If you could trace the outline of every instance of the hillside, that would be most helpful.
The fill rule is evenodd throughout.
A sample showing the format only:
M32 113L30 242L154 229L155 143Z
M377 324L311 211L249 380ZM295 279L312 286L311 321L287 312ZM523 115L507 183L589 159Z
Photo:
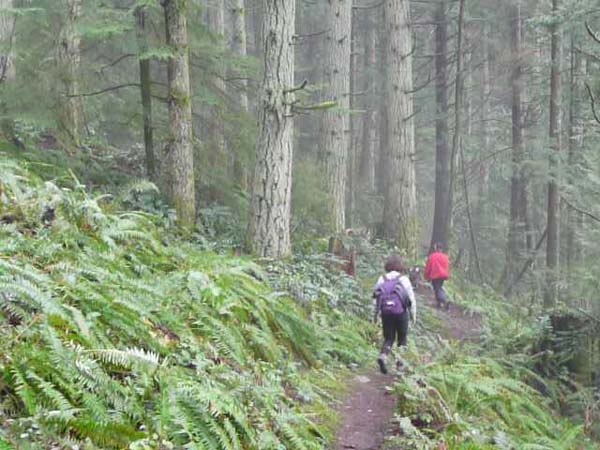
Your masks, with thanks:
M0 157L0 393L0 448L37 449L157 449L180 448L215 449L330 449L340 418L334 413L346 396L357 373L373 373L378 329L367 322L371 305L367 289L346 276L337 274L329 259L313 254L278 263L226 256L206 250L208 238L173 227L167 217L125 208L155 194L154 186L140 181L111 196L90 191L73 176L44 179L40 167L5 155ZM388 377L388 386L399 398L385 449L556 449L597 448L586 436L589 429L574 412L574 422L556 413L568 393L574 405L584 393L545 377L534 354L545 333L545 322L536 321L526 310L456 280L452 294L458 304L454 318L428 306L428 290L420 290L419 323L406 356L408 368L400 378ZM360 283L371 285L386 249L367 246L359 256ZM479 333L455 336L456 328L472 326L475 316Z
M75 180L62 187L39 178L14 161L3 157L0 161L0 258L2 410L3 438L18 448L100 448L291 448L322 448L328 436L327 401L337 383L331 367L361 361L366 353L366 339L351 324L358 318L329 312L326 301L314 301L309 310L267 286L265 269L246 259L224 257L202 250L201 242L165 227L156 215L121 210L119 203L103 195L90 194ZM130 187L131 195L143 195L144 184Z

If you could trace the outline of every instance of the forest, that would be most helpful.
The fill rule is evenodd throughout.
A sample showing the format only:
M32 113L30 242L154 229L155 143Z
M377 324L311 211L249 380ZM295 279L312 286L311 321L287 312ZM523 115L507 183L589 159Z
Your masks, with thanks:
M24 449L373 450L590 450L600 448L600 69L600 3L589 0L0 0L0 450ZM406 345L395 352L396 369L384 375L376 368L383 327L372 319L374 287L390 255L400 255L417 298ZM445 285L450 310L438 309L423 269L434 247L449 255L453 274Z

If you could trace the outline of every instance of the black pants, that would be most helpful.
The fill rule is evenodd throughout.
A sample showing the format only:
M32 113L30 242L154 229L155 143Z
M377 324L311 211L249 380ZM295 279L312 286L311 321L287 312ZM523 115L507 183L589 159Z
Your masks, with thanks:
M444 290L443 285L445 280L441 279L437 279L439 280L433 280L431 281L435 295L436 300L438 304L438 306L444 306L448 304L448 300Z
M402 315L382 315L382 319L384 342L380 353L387 355L391 350L397 335L398 346L407 346L407 337L409 321L409 312L405 311Z

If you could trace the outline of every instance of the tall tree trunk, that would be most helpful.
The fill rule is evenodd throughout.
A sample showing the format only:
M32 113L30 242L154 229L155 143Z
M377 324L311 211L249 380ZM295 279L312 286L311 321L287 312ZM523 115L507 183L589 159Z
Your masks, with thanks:
M263 46L264 40L264 36L262 36L263 27L262 26L263 7L264 0L246 0L246 2L250 1L252 30L252 41L251 54L258 58L262 58Z
M246 17L245 0L231 0L230 8L232 27L232 32L231 47L234 54L241 58L245 58L247 54ZM247 172L238 150L232 148L233 164L233 171L234 179L241 189L245 191L248 187ZM241 90L239 94L239 107L242 112L247 113L249 109L249 105L247 92L248 82L242 78L246 75L231 71L231 76L240 78L239 83Z
M465 73L464 106L465 122L464 128L466 136L471 136L472 132L472 116L473 110L472 106L473 100L472 96L473 74L473 52L470 31L472 24L466 21L465 26L464 44L465 50L464 56L465 60L464 69Z
M15 34L16 16L3 13L0 17L0 43L1 47L0 56L0 84L10 83L16 79L16 70L14 62L14 48ZM0 120L0 127L4 137L8 140L15 141L14 121L9 115L9 105L4 101L0 101L0 113L4 116ZM13 0L0 0L0 9L9 9L13 8Z
M349 126L350 70L351 48L351 32L352 0L328 0L327 10L330 29L327 35L327 55L325 81L330 99L336 102L336 107L325 111L323 121L321 152L327 180L327 187L333 203L331 221L334 232L338 233L344 230L345 224L345 201L347 178L347 163L350 145Z
M447 72L448 62L447 58L448 54L447 42L448 40L446 10L446 1L439 1L434 12L435 32L435 60L436 82L436 154L435 177L435 197L433 229L431 243L431 248L436 243L440 243L446 248L449 240L449 230L450 212L449 208L450 180L450 157L448 143L448 76Z
M188 0L162 0L165 15L166 35L166 42L172 53L168 60L168 98L170 135L167 150L168 181L170 198L175 207L180 222L185 226L191 226L195 223L196 215L193 148L192 115L189 69L189 52L187 30Z
M0 51L0 83L14 80L16 78L16 74L14 62L14 47L16 15L14 16L5 12L0 17L0 44L2 47ZM0 10L9 10L13 8L13 0L0 0Z
M245 0L230 0L230 8L232 28L231 48L234 54L241 58L245 58L247 55L246 19ZM239 85L243 87L239 94L239 99L240 109L247 113L248 109L247 83L245 79L239 79ZM233 76L242 77L239 73L232 72Z
M379 126L379 142L378 153L376 159L376 172L377 170L376 184L377 192L381 197L385 198L388 182L389 172L387 162L390 160L388 140L388 113L387 102L386 81L384 76L382 84L378 90L379 106L378 104ZM379 50L378 73L385 74L387 69L387 49L389 37L386 33L379 33ZM378 29L385 29L386 15L384 8L380 8L381 12L378 15ZM384 215L382 214L378 223L377 236L383 238L385 233L384 230Z
M140 6L135 9L136 26L139 56L138 54L140 78L140 87L143 115L144 139L146 170L148 178L155 182L157 177L156 170L156 162L154 150L152 115L151 80L151 74L150 59L143 54L148 51L148 45L146 25L147 15L146 7Z
M416 192L414 159L415 155L414 136L413 104L412 93L413 88L412 71L412 36L410 28L410 6L408 0L385 0L386 30L388 38L386 51L387 55L386 85L388 125L388 137L387 141L389 158L386 162L390 175L387 179L384 213L384 233L387 238L396 240L402 248L406 249L408 255L415 256L417 245Z
M375 97L377 93L375 70L378 64L377 51L377 26L369 20L364 28L364 40L365 44L363 68L363 90L365 94L365 111L363 116L362 149L360 154L359 175L359 181L361 188L370 194L375 193L375 167L379 136L377 124L378 108L378 104Z
M526 211L526 182L523 165L525 159L523 137L522 98L523 79L522 75L521 14L521 7L517 0L517 4L511 5L511 50L513 69L511 78L512 90L512 170L510 208L510 219L506 260L506 279L508 283L512 282L521 262L523 251L526 247L527 216Z
M584 58L576 48L576 36L571 36L570 60L570 93L569 126L568 132L569 138L568 150L569 180L570 187L574 189L574 184L582 159L583 140L584 138L584 123L582 112L583 84L586 70ZM579 239L582 223L582 215L578 212L569 209L567 219L566 258L567 269L569 273L575 264L581 261L581 244Z
M257 147L252 206L248 239L248 243L253 252L262 257L282 258L291 255L290 230L293 145L293 132L294 122L292 112L294 94L290 91L294 84L294 70L295 0L264 0L263 30L264 42L264 72L259 110L260 133Z
M547 222L548 231L546 253L546 284L544 294L544 306L549 307L554 307L556 303L557 291L559 252L559 193L558 178L559 154L561 150L561 85L562 33L559 24L553 23L551 30L551 79L549 136L553 148L550 154L549 172L550 180L548 185ZM559 12L560 0L552 0L552 11L556 16Z
M84 134L83 104L80 96L79 87L81 53L80 46L80 37L76 30L76 25L82 14L82 0L66 0L67 13L65 22L61 31L58 48L58 60L60 67L63 94L60 100L60 109L59 128L75 145L79 145Z
M214 105L210 106L210 117L211 125L205 129L203 127L204 135L212 137L213 148L210 153L209 164L213 173L218 171L225 167L227 159L227 153L224 122L223 115L223 108L222 104ZM216 37L218 46L222 44L225 36L225 0L208 0L206 11L206 21L210 30ZM213 75L210 80L210 84L215 91L217 96L223 96L226 91L226 85L225 81L226 73L226 65L219 60L212 69ZM212 192L211 196L217 196L216 192Z
M345 220L345 228L351 228L354 226L358 174L357 159L361 130L359 123L353 115L349 115L348 119L349 149L347 169L346 203ZM349 110L354 111L359 103L356 93L357 81L358 74L357 69L358 50L357 39L358 17L352 10L351 15L351 30L350 34L351 40L349 74L350 72L349 89Z
M491 147L490 130L488 124L490 117L490 97L491 93L490 72L491 57L489 49L489 22L485 19L481 26L481 43L479 47L481 54L481 66L479 84L480 84L479 115L479 127L478 131L479 149L476 163L477 179L477 190L476 203L474 209L474 219L477 230L482 230L485 225L486 213L485 215L489 180L489 172L486 157Z
M456 174L456 169L457 157L462 146L462 134L463 126L462 119L464 95L463 50L463 30L465 11L465 0L459 0L458 32L457 37L456 75L455 80L455 103L454 112L455 121L454 133L452 143L452 152L450 156L449 195L448 206L448 221L446 226L449 228L452 220L454 197L454 185Z

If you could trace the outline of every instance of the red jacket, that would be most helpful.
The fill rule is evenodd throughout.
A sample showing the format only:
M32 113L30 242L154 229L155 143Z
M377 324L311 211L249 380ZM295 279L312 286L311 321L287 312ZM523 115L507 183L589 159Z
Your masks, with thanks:
M430 255L426 265L424 277L428 280L437 280L441 279L446 280L450 278L450 266L449 257L445 254L441 252L435 252Z

